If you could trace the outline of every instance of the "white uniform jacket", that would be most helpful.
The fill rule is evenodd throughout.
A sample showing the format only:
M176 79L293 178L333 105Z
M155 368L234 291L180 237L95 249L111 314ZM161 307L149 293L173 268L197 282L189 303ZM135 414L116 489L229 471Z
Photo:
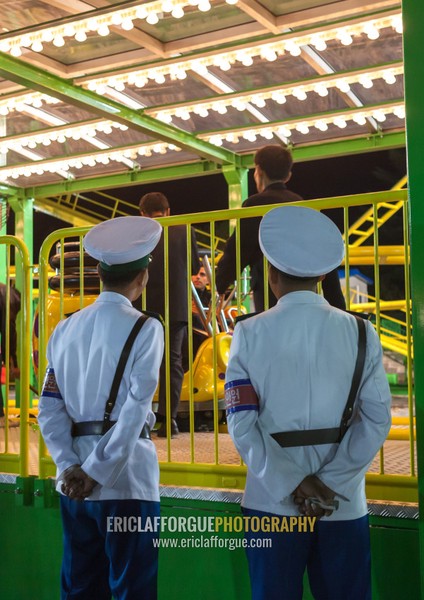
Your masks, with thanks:
M157 385L163 352L163 327L156 319L150 318L145 322L133 345L118 392L116 403L110 418L118 422L103 436L92 435L71 438L71 422L103 420L104 410L120 355L128 335L140 315L127 298L115 292L102 292L94 303L59 323L49 341L47 351L48 367L39 406L39 421L41 432L57 468L57 488L60 492L60 474L72 464L81 464L83 469L100 484L94 488L89 500L120 499L139 499L159 502L159 473L155 444L150 439L139 439L144 422L153 427L155 418L151 410L151 403Z
M382 348L371 322L366 323L367 344L364 370L350 426L341 443L287 448L282 448L269 434L278 432L338 427L349 393L356 360L358 335L355 317L329 305L324 298L312 292L301 291L284 295L272 309L236 324L226 376L226 388L243 389L241 405L227 411L229 432L248 469L243 505L248 508L283 515L297 515L298 511L291 498L292 492L307 475L315 474L341 497L339 510L334 512L329 520L352 520L367 514L364 477L368 467L387 436L391 422L390 407L391 395L382 363Z

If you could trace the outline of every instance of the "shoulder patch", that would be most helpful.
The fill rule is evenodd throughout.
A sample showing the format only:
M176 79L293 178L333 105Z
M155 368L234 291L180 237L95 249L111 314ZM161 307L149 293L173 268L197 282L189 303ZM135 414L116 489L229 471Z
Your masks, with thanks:
M56 381L55 373L53 368L48 368L46 371L45 377L41 394L41 396L62 399L62 397Z

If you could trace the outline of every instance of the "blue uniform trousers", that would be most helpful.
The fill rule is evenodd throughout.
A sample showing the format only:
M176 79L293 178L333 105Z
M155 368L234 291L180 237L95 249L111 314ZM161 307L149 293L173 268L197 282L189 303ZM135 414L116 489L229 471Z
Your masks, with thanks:
M314 531L300 532L252 532L246 531L245 536L248 542L246 549L252 592L252 600L302 600L303 590L303 576L307 569L311 591L315 600L371 600L371 586L370 547L368 515L358 519L346 521L316 521ZM271 516L269 513L243 508L243 514L247 516ZM272 547L261 547L264 539L272 539Z
M110 600L112 593L115 600L157 600L157 590L158 548L153 546L153 539L159 538L159 533L152 531L138 531L145 528L146 517L150 517L151 521L160 514L160 502L130 500L76 501L61 495L61 508L64 537L64 550L61 579L61 600ZM130 516L133 530L135 521L134 517L138 518L136 531L125 531L127 520ZM115 527L122 523L122 527Z

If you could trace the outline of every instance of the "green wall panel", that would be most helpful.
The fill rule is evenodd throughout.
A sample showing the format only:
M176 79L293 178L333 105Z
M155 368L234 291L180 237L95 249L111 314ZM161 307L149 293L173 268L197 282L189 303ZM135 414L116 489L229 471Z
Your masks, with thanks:
M0 483L0 598L7 600L59 600L60 565L62 550L60 515L58 508L44 508L32 505L23 506L21 500L15 495L15 486ZM222 548L167 548L160 551L159 584L159 600L246 600L250 600L249 582L246 559L242 549L230 550ZM419 598L419 567L417 522L404 519L380 519L376 516L372 520L371 537L372 543L374 600L415 600ZM239 506L235 504L206 501L162 499L162 516L231 516L239 514ZM304 600L312 600L306 580ZM168 533L163 538L179 535ZM201 535L186 533L185 537ZM219 535L235 537L234 533Z

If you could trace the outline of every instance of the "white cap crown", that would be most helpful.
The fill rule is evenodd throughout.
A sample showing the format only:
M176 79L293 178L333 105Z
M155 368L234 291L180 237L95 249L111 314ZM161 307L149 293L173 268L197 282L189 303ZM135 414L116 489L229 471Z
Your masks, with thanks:
M259 243L262 251L270 263L279 270L289 275L302 278L317 277L328 273L340 265L344 255L344 243L340 232L336 225L327 217L318 211L308 208L296 206L282 206L271 210L262 219L259 232Z

